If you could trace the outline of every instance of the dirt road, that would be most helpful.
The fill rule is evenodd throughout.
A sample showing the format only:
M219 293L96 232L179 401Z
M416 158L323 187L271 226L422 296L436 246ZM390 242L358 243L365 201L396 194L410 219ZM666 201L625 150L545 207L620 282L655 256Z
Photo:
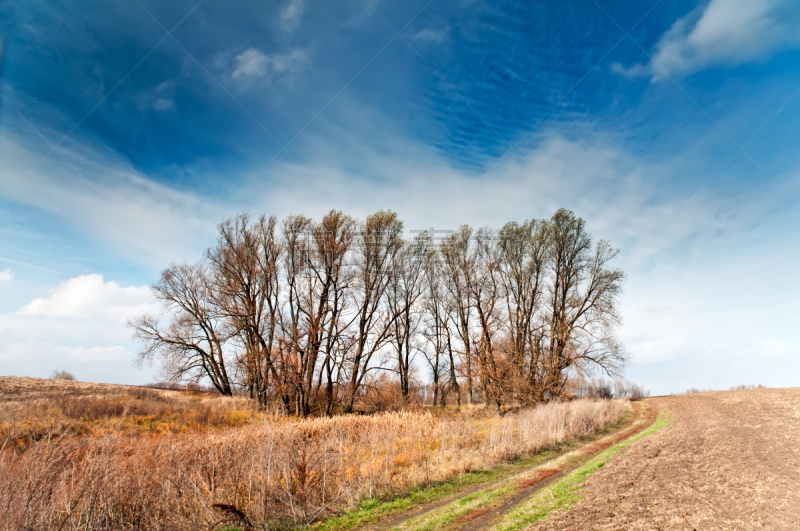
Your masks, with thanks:
M672 415L674 421L663 430L638 442L588 478L581 492L581 499L569 510L554 513L529 529L533 530L634 529L716 530L723 529L800 529L800 388L790 389L762 389L694 394L650 399L649 402Z
M552 451L530 466L516 470L495 480L462 490L455 494L378 521L361 529L365 530L428 531L443 529L450 531L478 531L495 525L511 511L540 491L569 477L597 456L625 441L640 434L653 424L657 411L653 405L641 402L632 404L630 415L618 425L605 430L588 441L584 441L558 451ZM519 530L521 521L515 519L511 526Z

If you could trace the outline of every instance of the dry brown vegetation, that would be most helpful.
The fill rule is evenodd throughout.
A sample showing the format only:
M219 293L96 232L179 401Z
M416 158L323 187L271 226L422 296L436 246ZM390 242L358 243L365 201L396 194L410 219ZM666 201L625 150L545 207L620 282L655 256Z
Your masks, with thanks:
M500 416L487 415L487 408L475 407L443 414L424 411L306 419L262 415L241 426L203 424L197 429L155 434L150 430L109 430L89 430L82 436L64 435L31 443L23 450L7 447L0 458L0 525L5 529L190 529L222 527L226 522L241 527L291 527L346 510L365 497L399 491L540 450L587 435L622 418L622 402L579 400L570 402L552 403ZM129 413L138 399L150 415L181 415L208 402L211 411L237 412L235 398L187 396L161 391L145 390L141 399L127 389L68 382L52 382L46 385L71 385L75 387L47 388L36 400L35 386L29 381L3 379L4 416L10 410L34 412L58 401L57 393L72 389L72 398L62 398L67 411L76 404L92 404L71 417L61 409L63 419L78 417L91 426L93 418L124 418L120 409L107 409L115 400L126 401ZM14 405L14 389L19 389L20 404Z
M37 441L65 436L98 436L110 433L133 435L145 433L160 433L183 432L211 427L239 426L252 422L266 421L276 416L268 410L259 409L249 400L242 397L222 397L218 393L186 392L139 387L30 378L0 377L0 440L2 445L20 450Z

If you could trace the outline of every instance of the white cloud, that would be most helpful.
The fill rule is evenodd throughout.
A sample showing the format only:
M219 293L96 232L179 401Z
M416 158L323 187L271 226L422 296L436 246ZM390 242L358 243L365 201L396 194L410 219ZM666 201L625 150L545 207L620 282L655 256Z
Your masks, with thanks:
M307 55L305 51L298 49L294 49L285 54L276 54L272 55L270 60L271 66L271 71L275 74L286 74L294 72L303 67L307 61Z
M113 281L106 281L101 275L91 274L71 278L55 286L47 297L35 299L15 312L0 315L0 358L3 362L3 374L11 374L47 377L53 370L67 368L81 379L89 381L114 381L128 383L152 381L153 371L148 368L138 369L134 366L135 352L138 347L132 340L132 333L126 322L128 318L156 312L160 306L149 288L138 286L122 286Z
M230 77L242 87L257 79L265 78L269 80L280 77L286 77L296 73L306 66L308 59L306 52L296 48L284 54L276 54L268 55L255 48L251 48L238 55L235 59L235 67Z
M36 361L45 365L44 370L48 370L49 366L61 368L68 363L75 362L83 363L88 362L99 362L110 361L125 357L132 357L130 353L122 346L95 347L85 348L34 342L28 342L24 344L13 344L0 349L0 360L6 362L23 361L36 363Z
M280 17L284 31L292 31L299 25L306 6L306 0L289 0L282 8L280 12Z
M21 343L16 343L4 345L0 344L0 360L5 366L4 375L12 374L20 376L49 377L52 371L65 369L74 374L80 381L115 382L129 384L152 382L155 378L155 373L150 369L137 367L134 362L134 353L123 345L91 346L87 348L36 341L28 341Z
M154 103L154 109L161 111L170 110L175 108L175 103L173 99L165 98L158 98Z
M652 71L649 64L635 64L629 67L627 67L618 62L613 62L611 65L611 71L629 79L642 78L651 77Z
M155 309L154 299L149 287L123 287L113 281L106 282L101 275L92 274L75 277L59 284L48 298L37 298L18 311L19 316L34 317L79 319L102 318L113 319L118 322L125 322L128 317L141 314Z
M0 283L3 283L8 281L14 276L14 272L9 268L7 268L3 270L0 270Z
M235 80L251 77L260 77L265 75L270 61L267 56L255 48L250 48L239 55L235 58L236 66L231 76Z
M738 65L758 60L778 51L800 45L800 34L797 30L800 14L797 3L791 0L711 0L706 6L698 8L675 22L656 44L650 63L625 67L617 63L611 65L614 71L628 77L651 77L654 82L672 76L683 76L718 65Z
M413 35L412 40L425 44L439 44L446 40L448 33L447 29L426 28Z

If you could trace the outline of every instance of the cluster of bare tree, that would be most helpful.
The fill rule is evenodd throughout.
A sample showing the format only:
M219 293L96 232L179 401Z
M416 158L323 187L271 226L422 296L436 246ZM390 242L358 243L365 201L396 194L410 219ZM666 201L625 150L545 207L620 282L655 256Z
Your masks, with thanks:
M158 354L168 377L174 380L208 380L224 395L242 388L261 405L279 400L287 411L304 416L314 412L351 411L379 371L391 371L399 382L399 398L407 402L411 396L416 366L427 366L432 380L434 405L443 403L452 391L456 403L481 401L499 409L503 403L534 403L565 395L568 377L596 369L616 375L626 357L614 334L618 320L617 303L625 273L609 264L618 253L604 240L594 244L583 219L561 209L550 219L507 224L498 231L464 226L436 242L428 231L404 240L402 223L395 213L380 211L360 221L334 210L317 221L295 214L280 222L274 217L253 219L244 213L219 225L219 239L200 263L169 266L153 289L164 305L162 314L145 316L130 322L143 345L140 361L152 361Z

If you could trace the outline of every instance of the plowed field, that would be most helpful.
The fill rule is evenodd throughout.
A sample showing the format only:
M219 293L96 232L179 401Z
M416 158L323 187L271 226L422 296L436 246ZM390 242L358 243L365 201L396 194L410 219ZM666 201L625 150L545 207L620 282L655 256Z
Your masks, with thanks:
M758 389L738 391L703 393L656 398L646 401L671 415L672 423L664 429L638 442L588 478L581 490L581 497L570 510L554 513L529 529L538 530L594 529L633 530L641 529L700 530L800 529L800 389Z

